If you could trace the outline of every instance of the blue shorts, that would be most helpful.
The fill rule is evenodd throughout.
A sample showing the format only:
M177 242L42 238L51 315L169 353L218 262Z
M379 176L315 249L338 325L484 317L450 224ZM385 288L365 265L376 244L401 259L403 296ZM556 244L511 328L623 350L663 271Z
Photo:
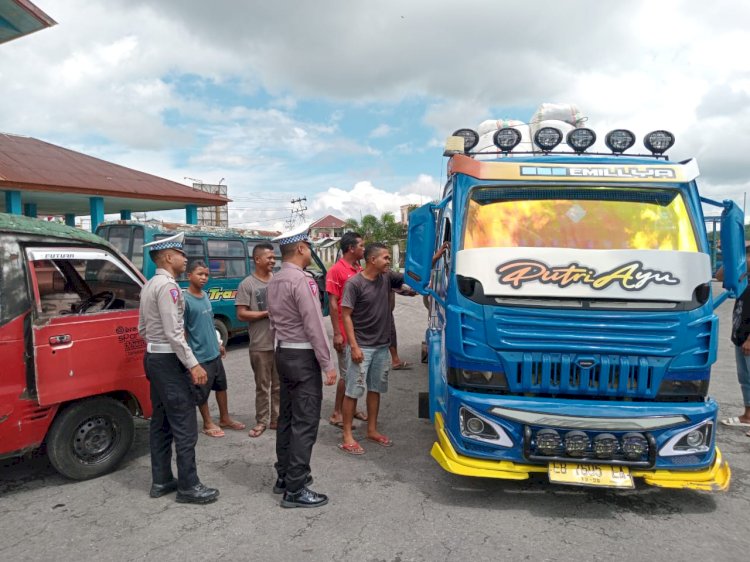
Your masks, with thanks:
M388 375L391 365L391 359L388 346L372 348L361 348L364 358L362 362L358 364L352 361L346 374L345 389L345 396L356 399L363 397L366 391L370 392L383 393L387 392L388 384Z

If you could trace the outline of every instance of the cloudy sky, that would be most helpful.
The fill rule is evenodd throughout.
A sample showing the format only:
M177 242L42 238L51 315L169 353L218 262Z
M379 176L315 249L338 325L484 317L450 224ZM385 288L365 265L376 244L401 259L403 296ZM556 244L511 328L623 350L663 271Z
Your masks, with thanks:
M306 197L309 220L331 213L343 218L397 210L401 204L426 202L436 196L445 172L441 146L449 132L492 118L528 119L541 102L576 103L601 138L613 127L628 127L641 137L650 130L666 127L678 136L671 158L697 157L702 173L702 191L711 197L742 199L750 184L745 163L750 138L750 3L746 2L555 0L522 2L465 0L459 3L421 0L365 2L268 2L220 0L35 0L59 25L0 47L0 131L31 136L189 185L192 179L229 185L231 223L279 229L289 214L291 198Z

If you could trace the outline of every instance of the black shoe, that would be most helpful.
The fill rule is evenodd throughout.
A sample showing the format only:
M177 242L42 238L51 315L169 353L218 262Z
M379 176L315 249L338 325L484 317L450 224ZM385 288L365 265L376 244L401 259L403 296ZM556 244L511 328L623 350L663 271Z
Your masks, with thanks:
M319 494L305 487L304 487L294 493L286 491L280 502L281 507L288 508L302 507L309 508L319 507L328 503L328 497L323 494Z
M281 478L278 478L273 487L273 494L281 494L286 491L286 487L285 480ZM309 474L305 481L304 486L310 486L313 482L313 477Z
M219 491L216 489L207 487L201 483L200 483L186 490L178 490L176 498L176 501L180 503L185 503L206 504L215 501L219 496Z
M175 478L163 484L153 483L150 490L149 495L152 498L158 498L173 492L177 490L178 486L178 482Z

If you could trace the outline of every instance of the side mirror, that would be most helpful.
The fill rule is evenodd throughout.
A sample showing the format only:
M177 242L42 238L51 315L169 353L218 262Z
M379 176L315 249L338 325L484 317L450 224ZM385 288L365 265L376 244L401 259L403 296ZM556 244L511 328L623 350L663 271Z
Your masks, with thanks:
M723 288L728 291L731 298L737 298L742 294L747 286L747 263L745 249L744 224L744 213L734 201L724 200L723 205L724 209L721 216L721 230L720 235L722 256L724 272Z
M419 293L423 295L429 294L428 288L432 267L432 259L436 234L436 223L435 210L439 207L432 202L410 212L409 217L404 277L406 284Z

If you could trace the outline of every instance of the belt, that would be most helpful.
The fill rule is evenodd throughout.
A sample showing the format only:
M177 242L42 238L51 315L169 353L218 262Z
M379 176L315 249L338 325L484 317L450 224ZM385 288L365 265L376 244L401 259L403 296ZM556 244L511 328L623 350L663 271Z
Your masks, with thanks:
M294 349L308 349L312 350L314 348L310 342L287 342L279 341L277 346L281 348Z
M159 354L174 353L174 352L170 344L160 343L147 343L147 352Z

